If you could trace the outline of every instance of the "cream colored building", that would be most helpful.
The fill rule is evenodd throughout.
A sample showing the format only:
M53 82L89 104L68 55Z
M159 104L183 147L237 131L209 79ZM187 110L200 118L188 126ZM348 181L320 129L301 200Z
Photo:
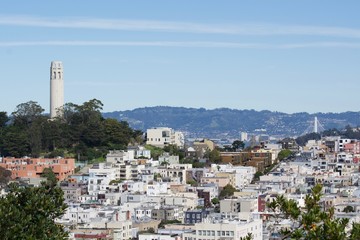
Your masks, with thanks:
M226 177L202 177L201 179L201 183L204 184L212 183L216 184L221 188L225 187L228 184L230 184L230 179Z
M165 127L159 127L157 128L147 129L147 139L146 144L151 145L162 148L167 145L175 145L179 147L179 148L183 148L185 143L184 136L182 132L175 131L171 128Z
M248 212L254 212L258 210L258 199L256 198L234 198L232 199L224 199L220 201L220 212L223 213L229 213Z

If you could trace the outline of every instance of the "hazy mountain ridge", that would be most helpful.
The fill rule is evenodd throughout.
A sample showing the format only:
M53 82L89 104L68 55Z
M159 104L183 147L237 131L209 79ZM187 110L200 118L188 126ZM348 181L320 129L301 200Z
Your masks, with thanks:
M165 126L186 132L194 137L214 137L227 136L238 137L240 131L252 133L257 129L266 129L266 133L272 135L297 136L303 134L313 123L315 115L326 129L335 128L342 129L347 125L356 126L360 126L360 112L326 113L319 113L311 114L304 112L290 114L265 110L261 111L224 108L213 109L176 107L160 106L155 107L150 107L138 108L133 110L119 111L103 113L104 118L115 118L122 121L127 121L132 128L138 129L143 131L149 128Z

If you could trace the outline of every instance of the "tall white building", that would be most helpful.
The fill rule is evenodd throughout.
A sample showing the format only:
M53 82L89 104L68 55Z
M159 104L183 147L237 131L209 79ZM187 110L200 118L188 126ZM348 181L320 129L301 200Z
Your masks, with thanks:
M50 73L50 118L53 118L57 116L61 116L62 115L61 111L60 111L64 104L64 90L63 71L63 67L62 62L58 61L53 61L51 62Z

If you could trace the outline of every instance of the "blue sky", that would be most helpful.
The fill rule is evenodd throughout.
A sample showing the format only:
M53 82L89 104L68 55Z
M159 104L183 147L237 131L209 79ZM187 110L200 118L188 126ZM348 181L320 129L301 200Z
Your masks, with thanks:
M64 66L65 101L80 104L95 97L104 103L104 111L127 110L148 106L180 106L212 109L222 107L238 109L270 110L290 113L299 112L332 112L359 111L358 96L360 89L360 14L360 1L333 1L329 0L309 1L268 0L258 1L218 1L206 0L188 1L170 0L98 1L88 0L36 1L15 0L0 2L0 70L1 92L0 111L13 112L18 104L32 100L37 102L49 112L49 63L54 60L62 61Z

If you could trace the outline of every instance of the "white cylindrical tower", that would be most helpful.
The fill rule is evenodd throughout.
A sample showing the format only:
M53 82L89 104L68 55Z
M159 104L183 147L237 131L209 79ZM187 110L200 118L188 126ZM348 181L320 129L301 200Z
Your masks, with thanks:
M61 108L64 106L64 90L63 71L63 67L62 62L58 61L53 61L51 62L50 73L50 118L53 118L57 116L61 116L62 114Z

